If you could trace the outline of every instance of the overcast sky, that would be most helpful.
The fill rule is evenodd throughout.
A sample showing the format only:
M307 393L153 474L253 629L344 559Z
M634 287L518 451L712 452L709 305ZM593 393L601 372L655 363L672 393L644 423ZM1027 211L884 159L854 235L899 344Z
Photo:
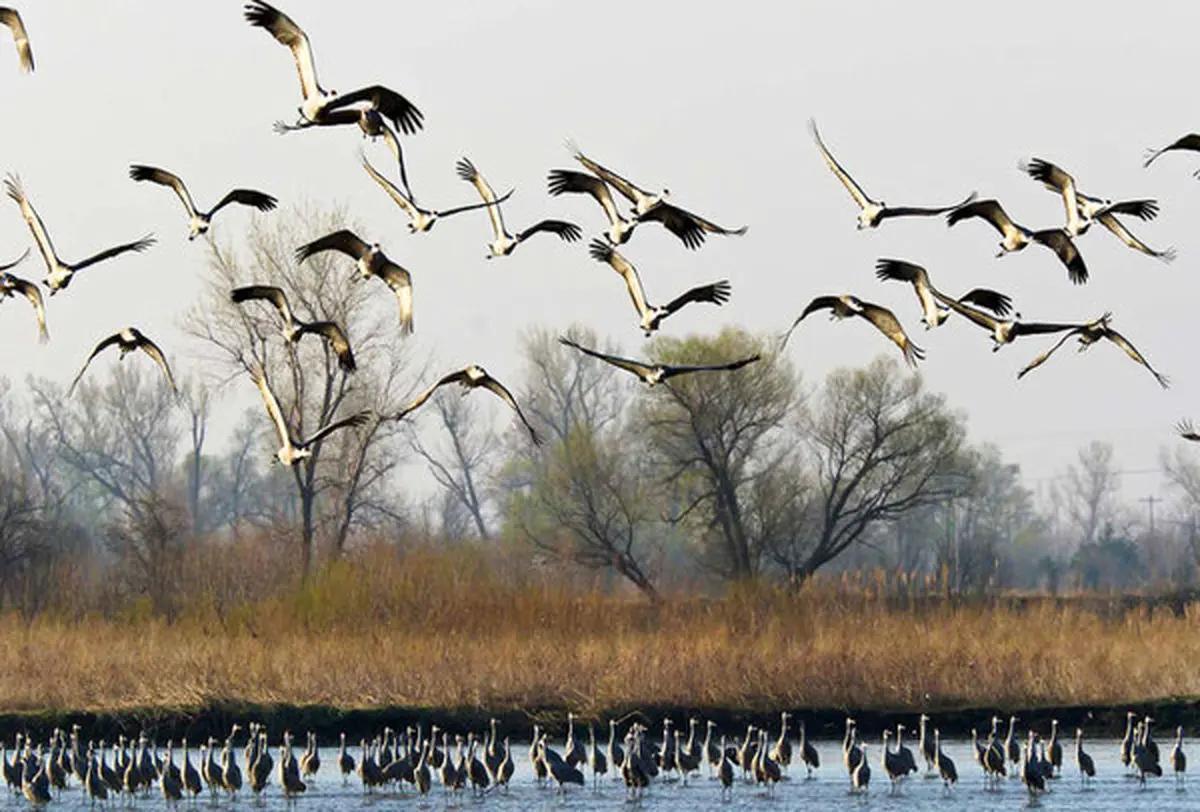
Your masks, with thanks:
M734 297L723 309L694 305L671 318L666 331L681 335L737 323L755 331L784 329L813 295L849 292L894 308L928 356L921 369L929 385L969 415L972 439L996 441L1035 486L1060 472L1091 438L1112 441L1123 470L1154 470L1180 416L1200 416L1200 378L1193 335L1200 206L1199 155L1175 152L1144 171L1142 151L1200 127L1192 83L1200 4L1014 1L992 7L954 1L889 3L803 2L444 0L435 3L287 0L279 5L309 33L323 85L343 91L382 82L405 94L425 113L426 129L406 141L410 182L423 204L443 207L473 201L474 191L454 175L454 161L468 155L497 189L517 188L504 213L513 231L549 215L574 219L591 238L605 223L591 199L547 197L545 173L574 164L563 142L573 137L588 154L650 189L669 188L674 201L728 226L750 226L744 238L712 237L695 253L657 226L644 226L622 251L638 266L653 302L665 300L693 284L729 277ZM202 285L206 247L189 241L182 209L169 191L128 180L130 162L156 164L181 174L202 208L235 186L259 187L289 204L311 199L346 204L388 254L413 272L417 331L412 348L447 368L476 360L502 379L518 377L521 329L585 322L635 353L643 340L619 277L587 257L584 247L541 234L501 260L483 260L489 233L484 215L447 219L428 234L409 236L403 216L356 164L357 130L337 127L277 137L271 122L293 118L301 95L292 58L268 33L244 23L240 1L16 0L30 33L38 72L21 76L12 50L0 46L0 169L19 172L64 258L75 260L153 230L160 245L88 270L47 304L52 343L40 348L23 303L9 302L0 321L7 375L20 382L31 371L68 381L96 340L129 323L160 340L185 378L191 351L176 326ZM1018 171L1016 162L1036 155L1059 163L1092 195L1159 198L1161 218L1131 226L1147 243L1180 252L1173 266L1136 254L1098 227L1080 239L1093 281L1076 288L1053 255L1037 246L997 261L997 234L978 220L947 229L942 219L890 221L874 232L855 231L855 205L819 157L804 126L814 116L830 149L873 196L895 204L942 205L975 190L999 198L1016 220L1036 229L1061 224L1062 203ZM1027 338L993 355L987 334L957 318L927 334L909 287L874 280L873 261L884 255L926 264L936 284L953 292L984 284L1006 291L1029 320L1085 320L1112 309L1116 326L1174 383L1168 392L1109 343L1078 356L1070 347L1020 383L1015 374L1046 342ZM831 323L821 316L802 326L787 349L811 384L838 366L863 364L891 347L863 321ZM33 244L16 205L0 199L0 261ZM224 210L213 228L218 239L236 239L250 214ZM1125 493L1132 499L1162 488L1154 474L1129 476ZM36 255L16 272L40 280L44 271Z

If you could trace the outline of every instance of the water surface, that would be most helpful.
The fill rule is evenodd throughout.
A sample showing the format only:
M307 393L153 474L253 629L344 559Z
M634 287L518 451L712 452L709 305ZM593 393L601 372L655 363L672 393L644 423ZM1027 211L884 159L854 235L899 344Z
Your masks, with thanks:
M974 763L970 742L943 742L943 748L957 764L961 782L947 792L940 781L920 774L911 777L893 794L879 764L879 746L869 747L872 781L868 794L851 796L838 741L817 742L823 764L811 780L794 764L788 778L768 794L763 788L738 781L728 802L722 800L718 783L704 772L684 785L679 781L653 784L640 801L640 810L834 809L915 811L920 810L1008 810L1028 808L1098 812L1106 810L1125 812L1133 807L1166 812L1200 807L1200 787L1178 787L1169 770L1162 779L1151 779L1143 789L1119 762L1119 741L1098 739L1085 745L1096 762L1098 775L1089 787L1081 787L1074 761L1073 742L1064 742L1064 777L1051 783L1051 791L1032 803L1020 779L1004 779L997 790L985 790L981 769ZM497 790L478 798L468 788L451 798L437 782L428 797L420 798L413 790L364 793L356 775L344 783L335 763L336 750L321 748L321 770L294 808L336 812L340 810L407 808L438 810L448 807L519 812L534 809L573 810L580 811L626 808L625 785L609 776L593 789L589 772L587 788L571 787L561 796L554 786L537 786L528 759L528 745L513 746L516 771L509 791ZM260 799L245 791L234 802L223 794L215 805L222 808L286 809L276 774ZM72 786L46 808L81 809L91 805L77 786ZM186 804L167 805L156 788L149 797L136 800L137 810L182 809ZM23 798L5 793L0 800L1 810L30 808ZM1165 763L1172 743L1159 742ZM212 808L206 791L196 807Z

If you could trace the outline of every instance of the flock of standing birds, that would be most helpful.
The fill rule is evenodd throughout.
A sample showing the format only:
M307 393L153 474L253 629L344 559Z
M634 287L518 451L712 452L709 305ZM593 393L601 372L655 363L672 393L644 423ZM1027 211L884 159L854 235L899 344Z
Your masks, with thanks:
M293 54L303 96L295 123L275 122L280 134L311 128L357 125L364 138L383 139L398 167L398 182L393 182L358 151L364 170L406 214L410 233L429 232L438 220L484 209L492 226L487 259L508 257L524 242L540 232L570 243L583 239L583 229L570 221L547 218L514 233L505 223L502 206L513 191L500 197L472 162L464 157L456 165L459 178L473 186L481 202L442 209L421 207L410 186L401 136L411 136L423 127L423 114L405 96L380 83L341 94L321 86L309 37L293 19L263 0L250 0L243 11L247 23L265 30ZM836 159L810 121L814 144L859 207L858 229L875 228L890 218L945 216L949 226L974 218L988 223L1002 235L999 257L1036 244L1053 251L1074 284L1085 284L1090 273L1075 240L1097 222L1134 250L1166 262L1175 258L1173 249L1155 250L1133 235L1121 217L1152 220L1160 209L1155 199L1113 200L1084 194L1067 171L1041 158L1022 163L1020 169L1064 200L1066 226L1032 230L1014 221L998 201L971 196L946 207L892 206L871 198ZM618 251L642 223L658 223L690 249L700 248L708 234L742 235L747 227L728 229L668 201L668 191L650 192L567 144L585 171L554 169L548 175L549 195L589 195L603 210L609 227L587 245L590 257L613 268L622 278L646 336L652 335L666 318L691 303L725 304L732 293L727 279L696 286L662 305L651 304L636 267ZM1018 379L1044 363L1073 336L1081 351L1102 340L1112 342L1149 371L1163 388L1169 383L1125 336L1113 329L1111 312L1084 323L1024 321L1014 310L1010 296L980 287L955 298L936 288L927 269L900 259L879 259L875 272L880 280L908 282L915 291L926 330L938 327L953 313L988 331L995 351L1023 336L1059 334L1059 339L1018 373ZM381 419L402 420L448 383L490 390L514 411L536 444L540 439L509 390L477 363L446 374L393 415L366 410L329 422L307 437L298 437L283 413L260 364L249 361L247 368L258 389L281 444L276 459L290 466L311 455L312 447L334 431ZM413 332L413 281L410 272L389 258L376 243L343 228L296 248L297 263L330 250L354 259L360 278L383 281L397 299L401 334ZM74 264L61 259L17 175L5 179L6 194L17 203L47 267L44 284L51 296L68 288L78 271L127 253L144 252L156 242L152 235L106 249ZM273 285L249 284L230 291L236 304L264 303L278 312L281 337L290 345L311 334L327 342L345 372L357 368L346 326L328 320L304 321L296 315L284 290ZM852 294L815 296L779 341L780 350L806 316L827 309L835 320L861 316L898 347L911 367L925 357L892 310ZM236 187L210 209L200 210L180 177L162 168L138 164L129 168L132 180L169 187L178 195L189 219L189 240L208 232L214 217L232 203L266 212L276 208L277 198L260 191ZM669 365L609 355L562 337L563 344L637 376L650 387L686 373L735 371L762 358L758 355L700 365ZM153 340L131 325L99 341L72 383L72 391L96 356L115 345L122 357L138 349L148 354L161 368L173 390L176 384L164 352ZM29 254L0 266L0 296L24 295L32 304L42 342L48 339L44 302L38 285L9 272ZM22 69L32 73L35 61L24 24L17 10L0 6L0 22L12 29ZM1192 134L1147 155L1146 165L1171 150L1200 151L1200 135ZM1184 438L1200 442L1200 435L1187 420L1177 427ZM614 192L633 206L627 215L620 210Z
M158 745L143 732L136 740L120 736L110 749L105 741L83 743L78 724L69 733L55 728L48 743L35 746L30 736L17 735L11 761L0 741L0 768L7 786L38 806L49 802L76 781L93 804L116 795L129 802L157 791L168 802L197 799L206 789L214 802L223 794L234 800L245 789L260 798L274 775L289 804L306 791L322 766L316 733L308 732L304 752L296 756L291 732L284 730L275 762L265 726L251 721L243 751L244 773L235 749L242 726L235 723L223 744L212 736L200 745L198 763L193 764L187 739L181 741L179 765L173 741L167 742L165 758L159 755ZM598 740L594 723L587 723L587 742L576 733L575 716L569 713L562 752L550 746L547 731L534 724L527 759L537 785L556 784L560 794L573 785L586 787L588 771L595 789L606 775L624 782L629 799L637 800L652 783L682 782L704 773L720 783L722 799L728 799L738 783L762 786L768 794L787 777L792 764L802 765L811 780L822 759L801 721L793 743L792 714L784 711L777 736L751 724L732 744L726 735L717 735L717 723L690 717L686 737L665 717L660 740L643 724L634 721L618 741L618 721L609 719L607 745ZM485 733L451 734L434 724L429 731L411 725L401 734L388 726L369 742L362 738L357 759L348 750L344 732L332 764L346 781L356 773L365 792L410 790L424 797L440 782L448 798L469 789L477 798L497 789L506 792L517 771L510 736L500 736L494 717ZM972 750L988 790L998 790L1002 778L1020 778L1032 797L1049 791L1049 782L1062 777L1065 757L1057 720L1052 720L1048 739L1030 729L1023 743L1016 735L1017 716L1011 716L1003 739L1000 717L992 717L990 735L982 742L972 729ZM883 731L878 767L896 794L924 760L926 778L940 778L947 793L959 781L956 765L943 749L940 732L923 713L917 725L916 753L904 743L905 724ZM1151 733L1153 718L1129 711L1119 756L1128 773L1144 786L1147 778L1163 776L1159 747ZM841 754L852 794L868 792L873 769L855 720L847 716ZM1073 750L1082 787L1096 777L1095 761L1084 749L1082 729L1076 729ZM1180 726L1167 762L1181 787L1188 766Z

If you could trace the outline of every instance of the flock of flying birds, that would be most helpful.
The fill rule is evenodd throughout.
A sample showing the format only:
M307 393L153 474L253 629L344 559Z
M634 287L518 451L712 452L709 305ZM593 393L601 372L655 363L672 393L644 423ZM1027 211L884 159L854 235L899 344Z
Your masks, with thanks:
M423 128L423 113L401 94L379 83L341 94L321 87L308 35L289 16L263 0L250 0L243 9L246 22L265 30L291 51L299 74L302 97L295 123L275 122L280 134L316 127L357 125L364 138L382 138L397 163L399 182L393 182L358 152L364 170L406 214L410 233L429 232L438 220L483 209L490 220L492 239L487 245L487 259L507 257L534 234L547 233L569 243L582 240L584 230L570 221L547 218L514 233L506 225L501 206L513 192L499 196L472 162L464 157L455 165L459 177L473 186L481 202L437 210L420 206L409 184L401 135L411 136ZM1166 262L1175 258L1173 249L1153 250L1131 233L1120 216L1152 220L1160 210L1157 201L1146 199L1114 201L1082 193L1068 171L1036 157L1020 169L1064 200L1066 226L1032 230L1014 221L996 199L977 200L976 193L946 207L893 207L871 198L832 155L811 121L812 136L821 155L860 208L858 229L874 228L890 218L945 215L950 226L972 218L987 222L1001 234L999 257L1036 243L1054 252L1074 284L1087 283L1088 269L1075 240L1097 222L1131 248ZM746 233L746 227L728 229L668 201L669 191L650 192L592 159L571 142L567 146L585 171L554 169L547 176L549 195L589 195L602 209L609 226L587 246L590 258L610 266L623 280L645 335L650 337L672 313L692 303L724 304L732 293L727 279L694 287L662 305L651 305L637 269L618 250L642 223L658 223L693 251L702 246L708 234L734 236ZM1044 363L1073 336L1083 350L1104 339L1117 345L1166 387L1168 382L1125 337L1111 327L1111 312L1085 323L1023 322L1006 294L978 287L955 299L936 288L926 268L897 259L880 259L875 269L878 279L910 283L916 293L926 330L940 326L953 312L988 331L995 351L1023 336L1059 333L1060 339L1020 371L1018 379ZM261 365L251 362L248 367L279 438L278 461L291 466L312 454L312 447L334 431L379 419L401 420L425 403L440 387L451 384L491 390L515 412L536 444L541 441L509 390L475 363L443 376L396 413L386 416L367 410L328 423L306 438L297 437L282 412ZM412 274L384 254L379 245L343 228L297 248L296 262L330 250L354 259L361 278L381 280L397 299L401 334L413 332ZM43 284L52 295L67 289L77 272L126 253L144 251L156 243L152 235L112 247L72 264L61 259L17 175L9 175L4 184L8 196L18 204L47 268ZM290 345L311 334L327 342L345 372L356 369L351 343L343 326L331 321L306 322L297 317L281 287L253 283L231 291L233 303L263 302L277 310L282 338ZM925 356L890 309L850 294L814 297L780 340L780 350L807 315L827 309L835 320L859 315L899 347L911 367ZM208 232L216 214L233 203L267 213L277 207L276 197L254 189L234 188L209 210L198 208L181 178L165 169L141 164L130 167L130 178L171 188L181 200L189 220L189 241ZM687 373L733 371L759 360L759 355L702 365L672 365L636 360L603 353L563 337L560 343L633 374L650 386ZM156 361L174 391L176 383L164 353L151 339L131 325L98 342L71 385L71 392L98 354L115 345L121 357L140 349ZM28 251L0 268L0 298L20 294L32 302L41 342L49 339L40 287L9 272L29 255ZM0 6L0 22L12 30L22 70L34 71L33 51L20 13ZM1200 134L1191 134L1147 155L1146 167L1168 150L1200 151ZM1200 434L1185 420L1178 427L1185 439L1200 441ZM633 207L623 214L614 191Z
M409 184L400 135L413 135L423 127L423 113L402 95L384 85L370 85L342 95L320 86L309 36L289 16L263 0L252 0L244 6L244 17L251 26L263 28L293 53L303 96L295 123L276 122L275 130L282 134L314 127L357 125L365 138L382 138L396 160L400 183L394 183L358 152L364 170L407 215L410 233L428 232L439 219L486 208L494 238L487 244L487 259L510 256L519 245L538 233L552 234L569 243L581 240L584 232L576 223L546 218L513 234L505 223L501 206L513 191L500 197L471 161L463 157L456 166L458 177L474 186L481 202L441 210L421 207ZM613 246L627 243L638 224L656 222L677 236L687 248L699 248L708 234L744 234L746 229L729 230L666 201L668 192L650 193L572 148L575 158L589 171L554 170L549 177L549 194L588 194L601 205L610 222L603 239L593 239L588 251L595 260L608 264L623 277L646 335L651 335L667 317L691 302L725 303L731 293L726 280L694 288L663 305L652 305L647 298L637 271ZM402 420L447 384L489 389L514 410L535 443L541 441L509 390L480 366L473 364L443 376L392 416L363 411L326 424L308 437L298 438L287 421L260 364L250 362L250 371L279 439L278 461L291 466L312 454L312 447L334 431L379 419ZM413 332L412 274L386 256L379 246L343 228L297 248L296 262L333 250L354 260L361 278L382 280L397 299L401 334ZM344 372L357 369L351 343L343 326L331 321L304 321L295 314L284 290L273 285L249 284L230 291L231 300L240 306L257 301L271 305L278 313L282 338L291 345L310 334L326 340ZM156 242L152 235L102 251L77 263L60 260L43 223L15 174L4 181L8 196L17 203L48 268L43 284L52 295L67 288L78 271L126 253L145 251ZM140 164L130 167L130 178L171 188L181 200L189 220L189 241L208 232L216 214L233 203L268 213L278 205L275 197L253 189L235 188L208 211L198 208L181 178L162 168ZM638 375L650 385L688 372L732 370L757 360L760 356L703 366L673 366L640 362L599 353L563 338L563 343ZM72 392L95 356L116 345L121 357L141 349L157 363L174 391L175 379L161 347L133 326L125 328L99 342L70 386ZM48 341L43 297L38 285L8 272L28 256L28 250L18 259L0 267L0 296L24 295L34 307L41 341ZM0 22L12 29L23 71L34 71L30 42L20 14L14 9L0 6ZM612 188L633 205L631 213L623 215L613 199Z

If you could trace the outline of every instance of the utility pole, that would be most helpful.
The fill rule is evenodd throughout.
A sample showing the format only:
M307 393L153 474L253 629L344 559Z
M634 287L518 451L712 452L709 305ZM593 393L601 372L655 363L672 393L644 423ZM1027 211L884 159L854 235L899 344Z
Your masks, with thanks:
M1148 497L1140 499L1139 501L1148 505L1148 519L1149 533L1153 536L1155 529L1155 520L1154 505L1163 500L1152 495Z

